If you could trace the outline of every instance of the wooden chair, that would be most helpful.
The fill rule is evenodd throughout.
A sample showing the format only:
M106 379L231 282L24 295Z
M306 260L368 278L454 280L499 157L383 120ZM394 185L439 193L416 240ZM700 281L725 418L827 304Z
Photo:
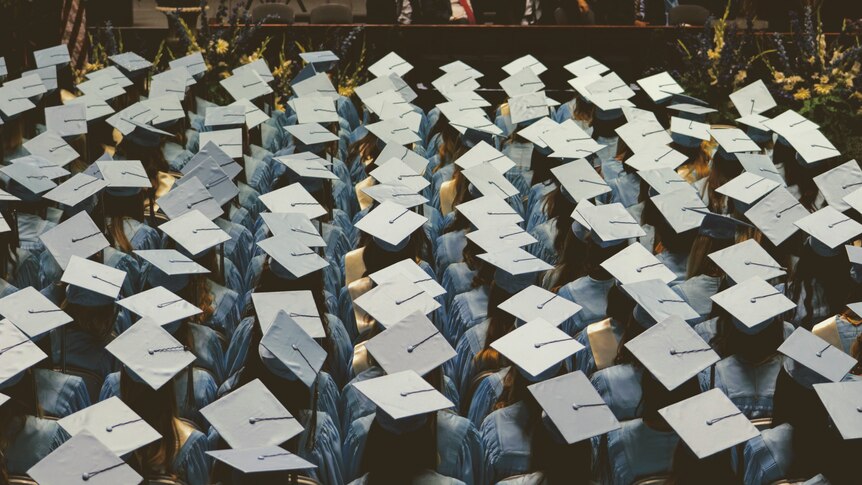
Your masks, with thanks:
M285 4L278 4L272 3L270 4L261 4L254 7L251 12L253 21L257 22L265 19L265 23L270 24L289 25L295 23L295 12L291 7Z
M664 475L657 475L655 476L651 476L642 478L635 481L632 485L664 485L667 481L669 477Z
M701 26L706 25L711 13L704 7L697 5L680 5L673 8L669 13L669 25L675 25L686 24L688 25Z

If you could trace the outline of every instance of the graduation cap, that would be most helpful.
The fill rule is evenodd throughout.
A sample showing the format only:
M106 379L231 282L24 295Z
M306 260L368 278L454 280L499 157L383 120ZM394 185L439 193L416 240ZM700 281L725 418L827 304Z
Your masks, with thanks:
M647 183L651 190L650 195L661 195L680 190L696 190L672 168L665 167L663 168L643 170L638 171L638 175Z
M159 389L167 383L178 373L195 361L195 355L158 324L151 320L144 318L127 329L104 348L123 363L137 381L145 383L155 390Z
M710 133L722 149L729 154L733 154L743 152L760 152L760 147L744 132L737 128L711 128Z
M188 70L180 67L169 70L156 75L151 78L149 92L151 98L158 98L162 97L171 98L181 103L185 98L189 79L194 84L194 78Z
M198 178L190 178L182 184L175 184L169 192L156 200L159 207L170 219L175 219L191 211L199 212L211 220L215 219L222 215L223 211L220 204Z
M302 124L327 123L331 123L338 122L339 117L334 100L332 98L323 96L305 96L294 98L290 103L297 115L298 122Z
M87 258L107 247L110 247L110 243L86 211L81 211L60 224L42 234L40 239L62 269L66 269L69 264L71 257L76 256L83 258Z
M572 74L579 77L586 75L601 75L610 70L609 68L589 55L578 60L565 65L564 68Z
M290 235L283 235L269 238L257 243L260 248L273 259L275 263L270 266L278 276L288 279L297 279L313 272L321 270L329 265L328 261Z
M789 310L796 308L796 304L788 298L780 291L762 279L754 276L712 296L712 301L730 314L739 329L748 334L756 334L771 322L773 318Z
M481 164L461 171L464 176L481 194L495 195L504 198L508 198L520 195L518 189L501 173L495 168L489 164Z
M47 87L38 74L32 71L31 73L23 75L19 78L11 81L7 81L3 86L9 86L17 89L27 97L34 100L42 95L47 93Z
M367 313L386 329L393 326L415 312L419 312L426 316L441 306L429 293L422 288L404 279L382 282L369 291L354 300L354 304Z
M537 76L547 71L547 67L545 66L532 55L528 54L508 63L501 68L509 75L513 75L526 69L529 70Z
M182 320L202 313L201 309L185 300L161 285L118 301L119 305L138 315L159 325L164 325Z
M180 216L160 225L159 229L175 241L193 256L201 254L215 246L231 239L229 235L198 210L194 209Z
M391 118L373 123L365 126L369 131L387 144L393 144L402 146L414 143L420 141L420 137L416 134L406 122L398 118Z
M736 123L746 126L746 132L755 142L764 144L772 141L772 134L770 129L764 124L770 119L766 117L758 114L753 114L736 119Z
M735 155L745 171L774 181L778 183L782 186L786 186L786 182L769 156L758 153L740 153Z
M313 145L335 141L339 139L337 135L317 123L303 123L305 124L289 125L283 128L302 143L306 145Z
M785 367L793 378L798 381L802 380L807 382L822 381L821 377L831 382L840 382L857 363L856 359L846 353L841 348L836 347L804 328L799 327L778 347L778 352L790 358L793 362L785 361ZM812 371L819 376L808 376L808 371Z
M112 192L123 191L130 189L137 189L131 191L136 193L141 189L146 189L151 188L151 182L141 161L137 160L112 160L108 161L97 161L96 164L102 179L106 182L107 186Z
M181 170L184 176L209 158L213 159L220 169L232 179L243 171L243 167L239 164L229 155L214 142L209 142L205 144L200 144L202 147L196 155L191 158Z
M199 142L199 146L206 146L211 142L221 151L234 159L242 157L243 151L242 130L239 128L200 133Z
M633 152L637 153L651 147L658 146L664 146L670 144L673 140L670 134L660 124L656 122L636 121L627 123L615 130L618 135Z
M711 140L710 129L710 125L693 120L686 119L678 117L671 117L671 136L674 142L685 147L698 147L702 142Z
M794 222L797 227L810 235L813 239L829 248L830 250L834 250L839 246L862 233L862 225L830 206L826 206L814 213L808 215Z
M641 326L649 327L672 316L676 316L685 320L693 320L699 318L699 314L684 300L665 283L661 280L653 279L624 284L620 287L634 300L637 305L633 313L635 318Z
M454 407L453 403L415 372L411 370L404 371L354 383L354 387L390 417L396 420L427 414L440 410Z
M50 179L56 179L67 176L71 173L61 166L53 163L39 156L31 155L27 156L18 158L11 160L11 164L25 164L33 166L42 172L42 174Z
M271 212L301 213L312 219L319 217L327 213L326 209L322 207L312 195L299 183L294 183L280 189L261 195L260 200Z
M638 80L637 83L655 103L661 103L671 98L675 94L680 94L684 93L684 88L678 84L676 80L667 72L663 72Z
M108 58L123 71L134 77L144 74L153 64L136 53L129 51L111 56Z
M653 326L625 344L626 348L642 363L651 374L669 390L673 390L694 377L704 369L719 361L720 357L689 324L679 317L671 315Z
M553 325L558 326L581 310L582 306L563 297L535 285L531 285L500 304L498 308L509 313L525 323L540 319Z
M781 114L763 123L767 128L773 131L786 141L792 139L795 135L804 133L819 129L818 125L792 110L787 110Z
M0 110L6 120L10 119L28 110L35 108L35 104L32 103L24 92L19 89L12 86L5 85L0 88Z
M229 175L223 171L217 162L209 156L204 161L197 165L176 181L174 187L183 187L187 182L195 180L202 184L206 192L213 197L214 201L222 207L239 194L239 189L232 181ZM199 193L203 196L203 192Z
M318 375L327 357L327 353L312 337L308 335L300 325L284 311L279 311L260 343L260 356L265 365L278 376L290 379L298 379L309 388L313 388Z
M862 438L862 411L859 411L862 400L862 381L851 381L847 382L821 383L812 385L835 426L844 440L857 440Z
M720 389L715 388L708 391L661 409L658 412L680 437L697 457L702 459L747 441L759 435L759 432L749 420Z
M88 96L105 101L109 101L117 97L124 95L125 91L124 87L128 84L120 80L116 80L109 76L103 76L90 79L76 85L78 90Z
M282 444L302 432L303 428L298 422L258 378L214 401L199 411L204 417L230 446L235 449L248 449Z
M840 212L844 212L852 207L844 198L861 187L862 187L862 170L856 160L851 160L826 172L814 177L813 180L829 205Z
M221 80L220 83L231 96L236 100L243 99L254 100L260 97L271 94L273 91L266 81L258 72L253 69L245 69L241 70L234 70L234 74L231 77Z
M597 173L590 163L583 159L578 159L556 167L551 169L552 174L557 178L563 188L575 201L579 201L583 199L591 199L607 193L611 192L611 188L607 185L603 178Z
M72 303L85 306L97 306L110 305L119 294L126 276L125 272L116 269L96 262L73 255L69 260L60 281L68 284L66 299Z
M6 387L15 383L11 380L17 381L16 377L20 377L19 374L46 358L47 356L28 336L8 320L4 319L0 323L0 387Z
M412 65L394 52L390 52L382 58L367 68L375 77L387 77L392 74L402 77L414 68Z
M529 380L536 382L550 376L544 375L551 370L556 370L561 362L584 348L582 344L555 326L540 318L537 318L513 330L504 336L491 343L491 347L502 354L522 371Z
M781 267L755 240L749 239L737 244L709 254L708 257L716 264L735 282L741 282L755 276L764 280L768 280L782 276L786 274L786 268Z
M31 194L21 194L25 195L35 194L36 196L56 187L56 185L46 173L44 169L39 168L38 164L24 163L14 163L0 167L0 171L29 192Z
M27 141L23 145L26 150L31 154L42 158L53 164L60 166L64 166L72 162L80 156L75 149L68 144L62 137L62 135L54 132L46 131Z
M667 222L676 233L681 234L689 230L697 228L701 225L705 215L709 211L698 195L696 191L681 190L665 194L651 197L651 200Z
M445 294L446 290L430 275L411 259L405 259L397 263L392 264L382 269L368 275L376 284L404 281L417 286L432 297L437 297Z
M300 73L291 83L291 89L297 97L312 96L325 96L336 100L340 95L333 85L329 77L326 73L321 73L315 74L313 68L306 67ZM305 74L309 77L299 78Z
M419 374L424 375L456 356L455 351L445 338L429 319L421 312L414 312L402 320L366 342L366 348L383 370L388 374L393 374L407 370L411 370Z
M524 247L537 242L536 238L519 226L512 224L504 225L489 225L480 229L466 233L466 237L486 252L493 253L512 247Z
M327 245L316 227L306 215L298 213L261 213L260 216L273 236L290 236L305 246L312 247L324 247Z
M151 266L146 266L146 279L149 285L154 287L161 286L173 291L179 291L188 285L188 274L206 274L210 271L190 258L173 249L158 249L156 250L136 250L135 254L147 262Z
M84 432L90 433L115 454L119 456L125 455L162 438L160 434L118 397L113 396L105 400L91 405L79 411L60 419L57 423L72 437Z
M545 85L533 71L529 69L522 69L521 71L517 71L500 82L501 87L510 98L531 93L535 93L544 89Z
M731 199L739 212L743 212L780 185L779 183L771 179L760 176L750 172L744 172L714 190L719 194L724 195Z
M59 66L69 64L71 60L67 44L61 44L56 46L34 51L33 54L36 65L38 68L42 68L50 66Z
M32 286L28 286L0 299L0 314L31 338L35 338L49 331L71 322L72 318L45 296Z
M786 188L780 187L771 192L745 212L745 216L775 245L780 245L799 230L796 223L811 214Z
M86 79L95 79L106 78L117 82L120 87L125 87L132 86L134 83L130 80L115 66L109 66L102 69L85 74Z
M736 109L742 117L763 113L778 105L762 80L758 80L736 91L729 96L731 101Z
M299 55L306 63L311 65L317 72L325 72L331 70L339 60L338 56L329 50L322 50L324 51L302 52Z
M57 80L57 70L56 66L48 66L50 67L40 68L22 72L20 76L25 76L29 74L37 74L48 92L52 92L57 89L58 85Z
M92 122L113 114L115 111L105 100L92 95L83 95L76 98L65 100L63 103L73 105L80 104L86 107L86 117L88 122Z
M420 192L431 184L421 173L417 173L413 168L397 158L393 158L383 162L375 169L368 174L380 183L389 184L397 184L405 186L414 192Z
M368 234L390 246L397 247L401 246L403 242L408 240L411 234L425 224L427 218L400 205L389 202L384 202L367 214L355 224L356 228Z
M79 104L71 104L45 108L45 116L47 131L56 133L62 137L68 137L86 134L88 130L87 123L86 106Z
M503 225L510 226L523 222L523 217L501 198L493 195L486 195L457 205L455 209L462 214L479 229Z
M446 73L453 72L458 72L467 73L477 79L483 78L484 74L462 61L456 60L441 66L440 65L440 70Z
M257 292L251 294L254 308L263 333L267 332L280 312L284 312L292 319L312 338L325 338L326 335L321 318L311 291L301 290L297 291Z
M659 280L666 284L673 282L676 278L675 273L662 263L649 251L640 244L632 244L600 263L603 268L622 284L629 284L649 280Z
M234 107L239 106L244 109L245 121L246 127L250 129L254 128L264 123L270 119L268 115L261 110L250 101L245 99L240 99L228 106Z
M362 188L361 191L378 203L382 203L388 201L400 205L405 208L412 208L427 203L428 199L421 194L415 192L405 185L383 184L377 184Z
M194 52L194 53L169 61L169 67L172 69L179 67L183 67L187 69L190 74L194 76L198 76L204 74L207 70L207 66L202 54L202 52Z
M810 131L796 134L788 140L792 146L797 152L797 159L802 161L809 166L825 160L840 156L841 152L833 145L823 133L817 130Z
M499 173L505 173L516 165L510 158L490 145L483 141L478 143L465 153L454 161L455 165L464 170L469 169L477 165L488 164L495 168Z
M240 105L230 105L228 106L214 106L207 109L205 119L205 126L216 129L243 127L241 126L245 124L245 108Z
M647 235L639 224L622 204L618 203L599 205L581 214L590 227L594 242L602 247L609 247L623 243L629 239L641 237Z
M267 446L263 447L237 449L215 450L205 452L211 457L245 474L273 472L289 472L314 469L318 467L297 455L277 446Z
M83 431L65 442L27 471L28 475L42 485L137 485L144 479L135 470L113 452L91 433Z
M619 429L620 425L613 413L581 370L530 385L527 388L539 404L568 444L572 444Z
M544 91L537 92L510 97L508 102L510 119L513 124L519 124L541 118L548 115L550 109Z

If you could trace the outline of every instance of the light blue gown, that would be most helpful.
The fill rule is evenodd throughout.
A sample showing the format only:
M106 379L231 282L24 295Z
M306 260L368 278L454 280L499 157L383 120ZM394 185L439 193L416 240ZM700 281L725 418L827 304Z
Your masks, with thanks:
M70 415L87 407L91 404L90 397L85 384L81 377L65 374L49 369L37 368L33 369L39 403L45 416L58 419Z
M853 325L841 316L836 316L836 323L842 347L845 353L852 356L852 348L857 339L862 333L862 325Z
M716 363L714 373L714 387L722 390L741 411L750 419L767 418L772 415L774 393L778 374L782 367L783 357L778 354L758 364L751 364L743 361L737 356L729 356ZM699 373L698 378L702 392L711 389L712 370L708 368Z
M445 270L452 264L462 262L463 260L463 251L468 242L466 235L466 230L445 233L438 237L435 244L435 265L438 275L442 275Z
M484 420L493 410L494 406L502 394L504 386L504 379L512 367L505 367L497 371L488 374L478 383L472 396L469 396L471 400L468 409L467 417L477 428L481 426ZM465 399L469 398L465 394Z
M8 445L5 451L6 468L10 475L26 476L26 472L32 467L69 439L69 435L59 426L58 422L54 420L38 418L34 416L26 416L24 426ZM4 434L9 432L4 430Z
M608 457L610 465L611 475L607 483L614 485L630 485L634 480L652 475L666 474L670 472L674 451L679 441L679 436L673 431L660 431L654 430L645 425L642 419L635 419L621 423L620 430L611 431L608 435Z
M699 319L689 321L690 324L696 324L708 319L712 309L712 302L711 297L719 292L720 278L707 275L697 275L679 284L672 286L672 289L696 311L700 315Z
M42 234L51 229L56 227L57 223L47 220L41 219L39 216L23 212L19 212L17 216L19 236L19 247L28 250L35 255L41 254L46 249L39 238Z
M688 253L674 253L666 250L655 255L657 259L668 267L676 275L676 279L670 283L672 285L685 281L687 276L687 269Z
M141 222L131 218L124 218L123 223L124 232L127 236L131 245L134 250L141 250L162 249L161 238L157 230Z
M527 427L529 420L529 410L524 402L518 402L504 408L493 411L486 417L481 426L481 436L484 453L485 477L488 483L493 483L506 478L531 472L531 434Z
M785 423L771 429L763 430L760 435L746 442L743 453L745 470L744 475L744 484L749 485L768 485L788 477L788 473L793 462L792 436L793 430L791 424Z
M472 288L473 280L477 272L469 267L466 263L461 262L451 264L443 270L440 283L447 292L444 296L444 300L448 315L448 310L451 306L452 300L455 296L468 291Z
M620 203L625 207L629 207L637 204L640 193L641 185L641 177L636 173L629 173L623 172L615 178L607 182L612 190L611 199L611 203Z
M449 312L449 318L441 333L446 337L450 344L456 344L463 334L470 328L480 323L487 318L488 294L488 288L482 286L456 296L453 300Z
M452 377L459 391L459 395L464 396L468 395L475 371L473 359L484 348L489 324L489 320L485 320L467 330L459 340L456 346L456 357L450 360L444 364L444 373Z
M586 348L578 352L569 359L570 367L583 372L590 378L597 370L595 359L587 331L585 330L576 335L575 339ZM614 336L616 337L617 341L621 340L625 327L624 325L612 319L611 322L611 328Z
M643 369L630 365L615 365L595 372L590 380L592 384L619 421L631 420L640 416L641 412L639 408L642 397L642 391L641 384Z
M531 233L538 241L530 245L525 248L528 252L551 265L555 265L558 262L559 254L554 246L555 239L558 233L557 224L557 218L552 218L541 224L534 227Z
M66 365L72 369L80 369L94 373L96 378L103 379L110 373L118 370L118 364L114 356L104 349L107 342L101 342L90 334L74 328L66 327L65 332L65 357ZM62 343L60 331L51 332L52 356L54 364L60 366L62 359Z
M607 318L607 295L614 283L615 279L599 280L587 275L580 278L561 287L558 291L558 295L582 306L582 310L565 321L560 327L564 331L571 336L575 336L590 324Z
M538 218L541 217L538 213L544 211L542 209L545 197L557 187L556 183L550 181L545 182L533 185L529 190L526 207L527 221L527 231L531 231L534 226L538 223Z
M209 483L210 459L206 453L208 446L207 437L199 431L193 430L189 437L178 451L172 465L175 472L187 485L206 485Z
M467 419L447 411L437 411L437 447L439 459L436 471L440 474L458 479L469 485L478 485L486 483L483 478L482 449L479 433ZM369 430L374 419L374 414L355 420L347 431L342 449L344 464L344 478L349 481L358 478L361 463Z

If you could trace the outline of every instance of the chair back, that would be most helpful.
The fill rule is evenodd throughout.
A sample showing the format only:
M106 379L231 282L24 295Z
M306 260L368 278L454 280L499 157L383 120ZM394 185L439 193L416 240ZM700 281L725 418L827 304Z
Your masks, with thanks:
M251 14L253 22L258 22L265 19L265 23L270 24L277 24L286 25L293 24L295 20L295 14L293 9L289 6L285 4L269 3L271 4L260 4L252 8Z
M8 477L9 479L9 485L39 485L36 481L28 477L24 476L17 476L13 475Z
M159 475L155 475L147 478L144 483L146 485L186 485L186 483L178 478L170 476Z
M631 485L664 485L668 480L669 476L649 476L637 480Z
M752 424L760 431L764 431L764 430L772 428L772 417L767 417L765 418L757 418L751 420Z
M702 26L706 24L710 16L710 12L704 7L697 5L680 5L671 9L669 13L669 23L672 25L688 24L689 25Z
M325 4L313 8L310 13L309 24L348 24L353 22L353 16L351 8L347 5L335 3Z

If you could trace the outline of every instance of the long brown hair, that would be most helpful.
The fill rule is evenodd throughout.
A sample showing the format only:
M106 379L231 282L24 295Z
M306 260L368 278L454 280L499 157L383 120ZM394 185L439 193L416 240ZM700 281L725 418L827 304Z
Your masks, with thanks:
M117 249L130 254L134 249L128 236L125 232L124 219L130 218L140 222L144 222L144 192L140 192L133 196L124 197L114 196L106 192L102 195L103 199L103 208L105 215L108 219L107 235L109 239Z
M515 317L499 308L499 305L512 296L512 295L498 286L492 280L488 292L488 309L487 313L489 321L485 337L485 344L482 350L477 353L473 360L474 375L489 370L497 370L504 366L501 354L491 347L492 343L505 335L514 328Z
M447 123L441 129L441 140L437 151L438 159L438 163L431 172L435 173L440 169L452 162L468 151L462 140L460 133Z

